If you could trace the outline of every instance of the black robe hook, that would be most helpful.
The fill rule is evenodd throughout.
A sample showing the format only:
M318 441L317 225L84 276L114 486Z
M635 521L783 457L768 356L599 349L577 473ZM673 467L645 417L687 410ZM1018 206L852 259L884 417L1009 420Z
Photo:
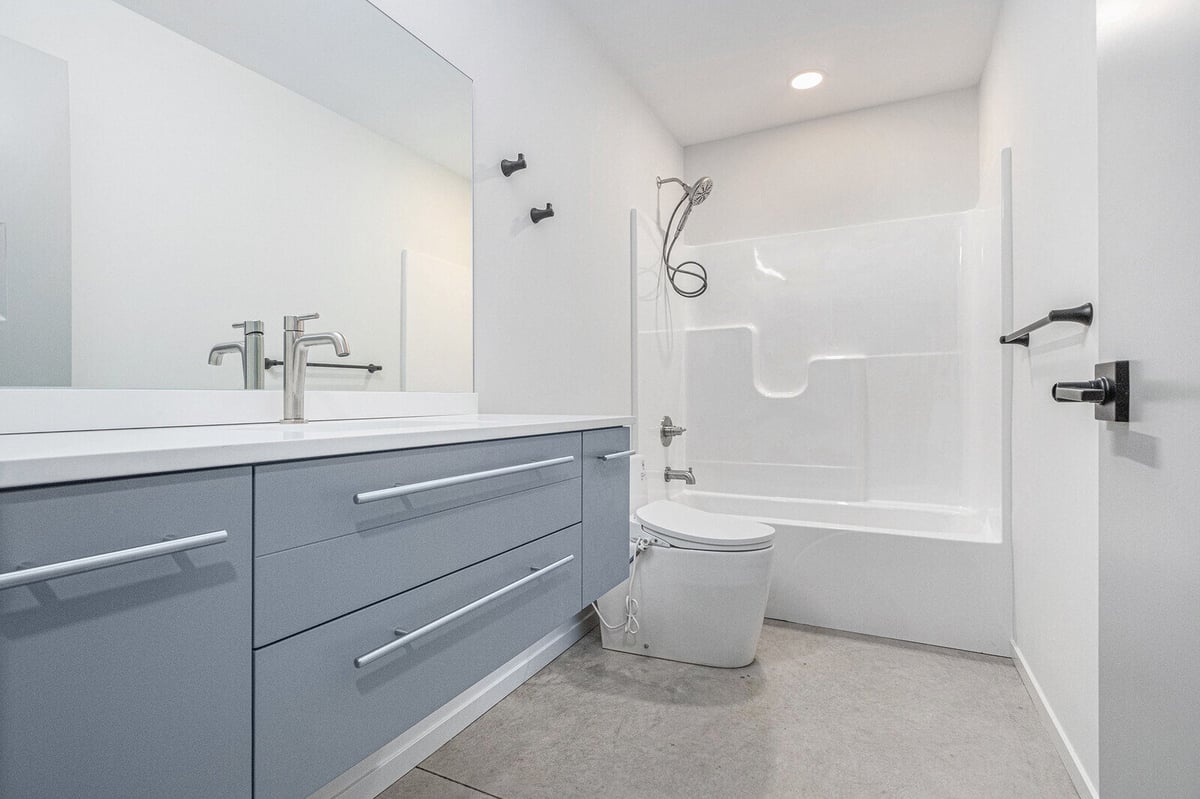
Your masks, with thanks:
M531 208L530 213L530 218L535 224L546 218L553 217L555 213L551 203L547 202L545 209Z
M503 159L500 164L501 171L505 177L509 177L516 171L527 168L527 164L523 153L518 153L517 160L513 160Z

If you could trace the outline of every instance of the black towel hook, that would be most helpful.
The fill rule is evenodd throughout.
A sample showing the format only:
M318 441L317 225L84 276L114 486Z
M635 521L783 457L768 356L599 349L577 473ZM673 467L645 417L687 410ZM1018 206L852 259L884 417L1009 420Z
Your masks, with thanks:
M545 209L531 208L530 213L530 218L535 224L546 218L553 217L555 214L552 204L548 202L546 205Z
M500 163L500 167L501 171L505 177L509 177L516 171L527 168L527 164L523 153L518 153L516 160L503 159Z

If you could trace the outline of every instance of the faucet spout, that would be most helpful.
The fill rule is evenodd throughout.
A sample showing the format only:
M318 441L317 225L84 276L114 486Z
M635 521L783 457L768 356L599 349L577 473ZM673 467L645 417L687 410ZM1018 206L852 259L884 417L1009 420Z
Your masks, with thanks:
M696 480L692 468L685 470L672 469L669 466L664 469L664 481L669 482L673 480L681 480L687 485L696 485Z
M328 344L334 347L337 357L347 357L350 353L345 336L341 332L332 331L330 332L305 334L296 338L292 345L294 350L304 350L320 344Z
M263 324L261 320L248 320L232 325L234 329L242 329L244 333L243 342L228 342L215 345L210 351L208 363L215 366L222 363L225 354L239 353L242 368L244 389L263 389L265 381L265 363L263 351Z
M346 338L342 333L335 331L319 333L302 333L302 330L285 330L284 397L285 408L283 423L304 423L304 397L305 379L308 357L308 350L315 346L328 345L332 346L339 357L347 357L350 353Z
M245 356L244 344L241 342L227 342L215 345L211 348L208 359L208 364L216 366L222 364L225 355L237 353L243 360Z

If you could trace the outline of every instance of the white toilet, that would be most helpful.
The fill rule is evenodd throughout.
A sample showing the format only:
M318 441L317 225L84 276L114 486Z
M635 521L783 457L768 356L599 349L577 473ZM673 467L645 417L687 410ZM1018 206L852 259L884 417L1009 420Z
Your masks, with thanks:
M740 517L709 513L667 500L660 500L640 507L631 520L631 553L640 548L631 570L633 577L606 594L598 603L602 617L602 646L607 649L715 667L736 668L753 662L763 621L768 593L774 531L770 526Z

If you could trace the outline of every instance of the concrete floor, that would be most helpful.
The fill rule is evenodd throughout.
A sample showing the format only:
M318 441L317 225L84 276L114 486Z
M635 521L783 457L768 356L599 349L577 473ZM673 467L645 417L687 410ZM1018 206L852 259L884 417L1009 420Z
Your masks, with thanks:
M695 799L702 797L804 797L840 799L863 797L1065 799L1078 796L1010 660L770 621L764 627L756 661L744 669L722 670L604 651L595 630L379 796L442 799L560 799L568 797Z

